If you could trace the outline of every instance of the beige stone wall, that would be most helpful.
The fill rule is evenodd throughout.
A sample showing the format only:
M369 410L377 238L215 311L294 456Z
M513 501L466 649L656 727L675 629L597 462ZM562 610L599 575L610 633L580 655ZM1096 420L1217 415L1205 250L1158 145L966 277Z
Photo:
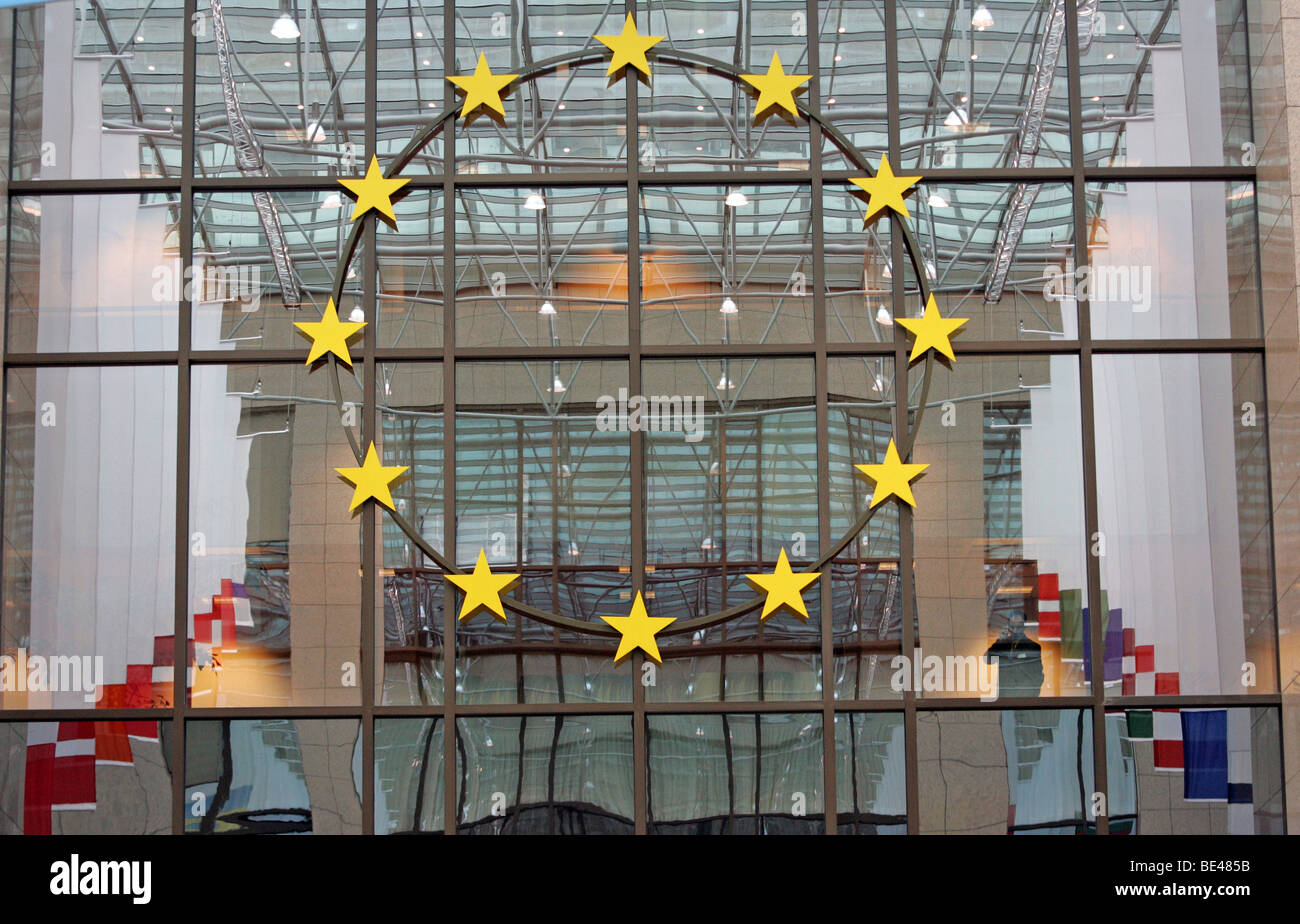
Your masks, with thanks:
M1300 171L1291 170L1290 150L1300 151L1300 0L1256 0L1248 5L1253 71L1254 136L1258 147L1259 181L1257 195L1263 271L1263 313L1266 342L1279 635L1281 650L1281 685L1284 696L1283 726L1289 831L1300 831L1300 653L1296 633L1300 625L1300 355L1300 314L1295 293L1300 257L1293 231L1299 201L1292 194L1300 191Z

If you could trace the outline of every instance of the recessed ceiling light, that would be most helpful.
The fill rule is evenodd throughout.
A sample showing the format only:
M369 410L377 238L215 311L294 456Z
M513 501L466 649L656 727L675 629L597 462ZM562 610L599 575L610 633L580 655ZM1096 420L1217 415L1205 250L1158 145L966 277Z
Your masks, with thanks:
M292 66L292 62L287 60L283 62L283 66L287 68L291 68Z
M566 146L562 149L564 154L565 152L566 154L571 152L571 148Z
M700 111L704 111L705 107L701 104L702 105L697 105L697 110Z
M147 65L147 70L151 72L155 71L156 69L155 65L149 64L151 65Z
M416 31L415 33L415 37L418 38L423 38L425 34L421 31Z
M422 59L422 66L430 66L430 60L428 59Z
M558 110L565 110L567 105L563 103L559 103L557 107Z
M842 61L842 55L835 55L833 61L838 62Z
M842 34L846 32L846 27L842 26L838 27L838 32Z

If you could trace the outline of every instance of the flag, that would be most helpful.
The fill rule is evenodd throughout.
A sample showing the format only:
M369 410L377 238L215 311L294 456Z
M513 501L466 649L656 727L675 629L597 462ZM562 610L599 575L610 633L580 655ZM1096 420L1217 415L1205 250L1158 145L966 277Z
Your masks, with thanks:
M1151 709L1131 709L1125 711L1127 737L1134 741L1145 741L1153 739L1153 714Z
M1182 736L1182 725L1178 709L1155 709L1153 713L1153 753L1154 769L1158 771L1181 772L1184 766L1184 748Z
M1084 646L1082 595L1082 591L1078 589L1061 590L1059 596L1060 618L1061 662L1082 662Z
M1038 639L1040 641L1061 641L1061 603L1059 587L1059 573L1040 573L1038 577Z
M1227 711L1223 709L1209 710L1184 710L1181 714L1181 726L1185 766L1184 771L1184 800L1189 801L1204 801L1227 802L1229 798L1227 727Z

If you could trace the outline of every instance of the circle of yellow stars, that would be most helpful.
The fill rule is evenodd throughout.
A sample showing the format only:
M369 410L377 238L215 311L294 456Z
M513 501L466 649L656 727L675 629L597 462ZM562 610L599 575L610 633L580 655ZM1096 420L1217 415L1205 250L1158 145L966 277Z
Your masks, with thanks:
M782 547L774 571L745 575L745 579L765 596L760 621L782 612L804 621L810 616L803 595L821 576L821 572L795 571ZM522 574L492 572L482 548L472 572L445 576L464 596L458 619L463 622L485 611L503 623L507 621L502 595L519 583ZM502 95L519 74L493 73L484 54L479 55L474 73L446 77L463 95L459 118L466 121L482 109L506 117ZM873 509L892 497L910 506L917 506L911 483L930 466L904 461L891 438L882 462L854 466L876 484L869 506ZM355 487L349 510L354 511L370 500L394 510L390 487L409 470L409 466L384 466L372 440L360 467L338 467L334 471ZM883 213L893 212L905 220L910 217L905 198L922 176L895 176L887 156L882 157L875 176L848 180L867 196L864 225ZM657 663L663 663L655 636L677 620L650 616L638 591L628 616L600 618L621 635L614 659L618 663L638 649ZM756 92L755 119L775 108L797 118L800 114L795 96L812 75L787 74L778 54L774 52L766 73L739 75ZM956 361L950 338L970 319L942 317L931 294L921 317L896 319L914 339L909 364L933 351L951 361ZM351 367L352 361L346 343L364 327L366 322L341 321L331 298L318 322L296 322L295 327L312 340L307 366L330 354ZM395 223L392 199L409 179L385 176L373 154L364 177L338 180L355 200L352 222L374 210ZM610 54L607 76L621 75L630 66L648 78L652 77L648 52L665 37L640 34L632 15L627 15L621 34L594 36Z

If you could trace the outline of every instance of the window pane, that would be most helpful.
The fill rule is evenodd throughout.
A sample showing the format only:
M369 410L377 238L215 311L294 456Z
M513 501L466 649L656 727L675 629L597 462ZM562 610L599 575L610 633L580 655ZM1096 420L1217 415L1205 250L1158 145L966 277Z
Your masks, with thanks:
M344 414L336 408L327 368L313 372L302 366L199 366L193 370L190 495L192 543L202 554L190 555L190 625L194 662L192 701L193 707L356 704L359 698L361 516L348 510L353 489L334 470L358 465L347 439L359 426L362 369L359 364L352 375L339 368Z
M1131 710L1107 714L1107 778L1112 833L1164 834L1279 834L1284 831L1280 731L1276 709L1258 708Z
M141 193L126 195L31 195L10 199L10 246L8 288L8 350L15 352L72 352L176 350L177 316L183 285L176 231L180 204L174 193Z
M819 4L820 107L826 124L842 133L854 150L875 166L887 145L888 113L887 104L886 41L883 5L864 5L851 0L826 0ZM823 170L852 169L855 165L835 139L827 138L823 146Z
M172 722L163 721L97 722L87 721L0 723L0 834L58 834L81 835L116 834L168 834L171 830L172 776Z
M173 701L172 669L175 649L175 517L177 386L175 369L159 367L8 369L6 386L4 492L4 539L5 543L3 649L36 657L70 659L46 688L0 692L4 708L63 709L170 707ZM94 690L85 678L94 672Z
M193 721L186 724L186 799L185 834L359 834L361 830L360 781L354 777L362 744L356 719L299 720L279 719Z
M62 0L18 10L14 47L14 95L13 178L22 179L177 177L181 167L183 4L177 0L109 0L91 5Z
M649 764L649 832L655 834L817 834L824 833L822 716L816 714L769 714L761 715L701 715L649 716L647 744Z
M1106 355L1093 358L1099 518L1105 553L1099 560L1106 612L1105 674L1110 695L1241 694L1277 691L1266 422L1261 360L1253 355Z
M843 713L835 716L837 780L838 834L905 834L907 830L906 767L903 716L899 713Z
M444 774L444 727L442 718L402 719L381 719L375 721L375 784L374 829L376 834L439 833L445 831ZM462 770L458 750L457 769Z

